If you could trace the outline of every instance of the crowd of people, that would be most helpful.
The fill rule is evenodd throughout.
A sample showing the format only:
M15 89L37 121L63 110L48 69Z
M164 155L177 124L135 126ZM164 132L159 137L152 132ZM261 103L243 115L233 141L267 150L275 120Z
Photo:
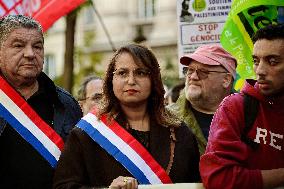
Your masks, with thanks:
M153 52L147 47L136 44L131 44L120 47L113 55L108 65L104 78L89 76L84 79L79 90L77 100L57 85L43 73L44 41L42 29L39 23L30 17L19 15L10 15L0 19L0 188L85 189L101 188L120 189L136 189L141 184L202 183L204 187L209 189L232 188L253 188L260 189L284 187L284 131L282 127L284 122L284 24L269 25L257 31L252 39L254 44L252 56L256 80L247 80L241 92L234 91L233 86L236 75L237 60L219 44L202 45L193 53L182 56L180 62L184 67L185 83L177 86L175 98L171 104L165 103L165 90L162 82L159 64Z

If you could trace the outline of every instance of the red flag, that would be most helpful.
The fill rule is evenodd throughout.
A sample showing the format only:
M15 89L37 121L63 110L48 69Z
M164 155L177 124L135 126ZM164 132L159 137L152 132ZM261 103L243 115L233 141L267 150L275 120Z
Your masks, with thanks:
M10 14L22 14L26 15L31 16L41 23L42 27L45 32L56 20L65 15L74 9L82 3L86 1L84 0L0 0L0 17Z

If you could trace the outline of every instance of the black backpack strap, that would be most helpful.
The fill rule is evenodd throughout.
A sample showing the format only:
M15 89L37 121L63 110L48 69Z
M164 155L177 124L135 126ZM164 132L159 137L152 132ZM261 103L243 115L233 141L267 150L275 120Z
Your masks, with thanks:
M252 128L256 119L259 109L259 100L254 97L250 95L246 94L244 94L244 116L245 126L242 133L241 138L241 140L253 149L255 150L258 146L259 144L254 142L254 141L247 136L249 132Z

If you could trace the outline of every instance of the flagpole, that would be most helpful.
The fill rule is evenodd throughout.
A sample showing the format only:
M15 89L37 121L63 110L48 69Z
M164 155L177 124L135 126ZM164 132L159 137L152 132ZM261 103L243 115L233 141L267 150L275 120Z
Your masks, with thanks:
M94 11L98 17L99 20L102 26L105 33L110 44L113 51L114 53L116 50L116 49L112 41L108 31L104 23L100 14L94 5L95 4L91 1L92 6Z

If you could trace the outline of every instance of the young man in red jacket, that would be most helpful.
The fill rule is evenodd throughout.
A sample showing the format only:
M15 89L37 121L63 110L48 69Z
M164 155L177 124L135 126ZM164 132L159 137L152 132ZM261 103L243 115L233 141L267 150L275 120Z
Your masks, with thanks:
M254 43L253 57L254 63L254 70L257 77L257 81L249 80L248 79L240 94L234 94L224 99L216 113L211 124L208 145L205 154L201 157L200 164L200 171L205 188L255 188L271 188L284 186L284 88L284 25L271 25L257 31L253 39ZM257 148L253 148L242 140L245 125L244 106L244 94L247 94L257 99L259 103L257 116L254 123L245 136L253 143L257 144Z

